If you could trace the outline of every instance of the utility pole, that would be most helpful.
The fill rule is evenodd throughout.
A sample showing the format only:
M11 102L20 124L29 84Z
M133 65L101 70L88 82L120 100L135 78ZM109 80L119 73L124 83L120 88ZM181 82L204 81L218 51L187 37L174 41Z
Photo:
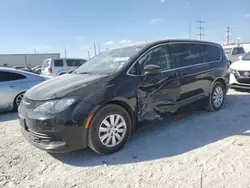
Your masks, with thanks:
M90 55L90 51L88 51L88 58L90 59L91 58Z
M230 27L228 25L226 33L227 40L227 44L231 43L230 42Z
M64 48L64 56L66 59L67 55L67 50L68 49Z
M198 35L200 40L202 40L202 36L205 36L204 32L203 34L205 28L201 26L203 25L202 24L206 23L200 19L201 20L196 21L199 23L199 27L197 28L199 31L200 32L196 35Z
M99 42L98 46L99 50L99 55L101 52L101 47Z
M95 57L97 55L96 52L96 46L94 42L94 51Z

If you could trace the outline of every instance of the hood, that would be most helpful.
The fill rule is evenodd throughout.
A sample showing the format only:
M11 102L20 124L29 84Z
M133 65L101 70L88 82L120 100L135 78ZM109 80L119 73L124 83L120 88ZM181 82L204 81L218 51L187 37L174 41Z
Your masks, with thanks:
M250 61L245 61L241 60L233 63L231 63L233 64L229 67L235 70L237 70L242 71L240 70L245 71L250 71Z
M59 98L63 97L68 94L76 90L84 87L91 84L97 84L98 81L103 80L104 77L108 77L106 75L102 75L74 74L66 74L64 75L50 79L39 84L33 87L26 92L25 95L28 99L41 101L44 100Z

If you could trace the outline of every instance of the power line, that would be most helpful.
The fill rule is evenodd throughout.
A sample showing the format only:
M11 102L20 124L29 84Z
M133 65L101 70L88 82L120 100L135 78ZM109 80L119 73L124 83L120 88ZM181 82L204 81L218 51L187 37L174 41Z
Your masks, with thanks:
M202 40L202 36L205 36L205 34L203 33L205 29L206 28L202 27L202 24L206 23L205 22L201 20L196 21L199 23L199 27L196 28L200 31L199 32L197 35L198 35L200 40Z

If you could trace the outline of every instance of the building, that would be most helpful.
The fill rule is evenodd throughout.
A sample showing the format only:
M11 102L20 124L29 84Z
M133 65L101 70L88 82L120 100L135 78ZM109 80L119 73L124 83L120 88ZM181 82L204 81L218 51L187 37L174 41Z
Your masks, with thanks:
M232 47L236 47L239 46L244 48L246 52L250 52L250 42L245 42L243 43L235 43L223 44L223 47L230 47L228 48Z
M37 54L0 54L0 67L3 66L13 67L14 66L34 67L38 65L42 65L42 63L45 59L52 58L60 58L60 53L39 53Z

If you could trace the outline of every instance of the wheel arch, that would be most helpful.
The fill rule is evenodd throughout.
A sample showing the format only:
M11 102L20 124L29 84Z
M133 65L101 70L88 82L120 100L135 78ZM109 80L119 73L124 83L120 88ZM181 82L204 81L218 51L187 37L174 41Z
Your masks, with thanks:
M19 95L26 92L24 89L23 91L19 91L15 96L12 103L12 107L14 110L15 106L15 101L18 96Z
M120 106L125 109L128 113L131 119L132 126L132 130L134 130L135 129L137 125L137 121L136 110L133 106L130 105L127 99L126 99L119 98L115 99L105 104L114 104Z
M220 82L225 88L227 91L227 85L225 79L221 77L217 78L212 82L210 89L210 94L212 91L213 87L216 82Z
M97 114L99 110L105 105L109 104L113 104L117 105L121 107L127 111L131 119L132 126L132 130L135 130L137 126L138 120L136 110L136 108L129 104L129 103L128 99L117 97L119 98L114 98L114 99L101 105L96 106L90 113L89 118L91 115L91 120L93 116L95 116L96 112Z

